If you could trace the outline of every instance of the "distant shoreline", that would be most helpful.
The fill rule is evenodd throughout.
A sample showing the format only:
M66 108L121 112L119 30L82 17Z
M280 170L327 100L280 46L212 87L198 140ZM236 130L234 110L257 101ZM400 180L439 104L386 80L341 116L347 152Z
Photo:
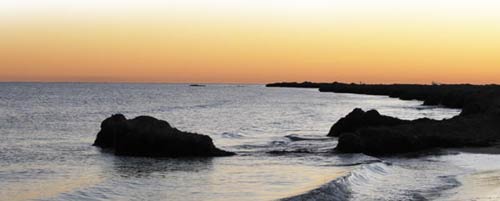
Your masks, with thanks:
M302 88L318 88L320 92L351 93L355 94L376 95L380 95L387 96L404 100L417 100L424 101L424 105L438 105L450 108L456 108L463 109L466 104L466 96L473 95L476 93L481 93L500 92L500 85L492 84L483 85L461 84L437 84L433 85L417 84L358 84L352 83L350 84L337 82L329 83L324 83L304 82L300 83L296 82L281 82L277 83L266 84L266 87Z

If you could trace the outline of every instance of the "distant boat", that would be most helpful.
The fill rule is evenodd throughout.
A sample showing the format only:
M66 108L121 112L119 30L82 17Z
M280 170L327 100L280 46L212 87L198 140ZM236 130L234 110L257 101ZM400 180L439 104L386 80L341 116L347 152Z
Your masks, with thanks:
M192 84L188 86L195 87L204 87L207 85L197 84Z

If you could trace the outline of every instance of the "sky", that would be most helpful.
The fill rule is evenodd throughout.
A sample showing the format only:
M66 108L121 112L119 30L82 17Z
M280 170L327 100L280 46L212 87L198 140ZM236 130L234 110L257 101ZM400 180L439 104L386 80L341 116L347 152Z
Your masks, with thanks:
M56 0L1 0L0 5L0 81L83 82L156 82L179 83L263 83L281 81L294 81L388 83L474 83L479 84L500 83L500 1L490 0L341 0L164 0L92 0L78 1Z

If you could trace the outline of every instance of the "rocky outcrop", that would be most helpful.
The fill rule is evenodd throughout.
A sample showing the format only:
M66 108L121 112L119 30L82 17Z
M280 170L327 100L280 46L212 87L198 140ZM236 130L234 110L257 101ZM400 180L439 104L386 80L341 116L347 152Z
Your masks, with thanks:
M214 156L227 156L234 155L234 153L219 149L213 144L212 140L209 136L181 131L171 126L168 122L148 116L140 116L130 120L126 119L124 115L120 114L116 114L104 120L101 125L101 129L97 135L96 139L93 145L103 148L112 149L116 155L139 156L161 157Z
M380 115L377 110L371 110L366 112L361 109L357 108L350 113L346 116L342 118L333 125L329 131L328 136L335 137L341 136L340 134L348 132L353 132L361 128L371 127L378 126L393 126L408 123L411 121Z
M460 147L481 146L487 146L495 144L499 140L500 134L500 116L478 115L465 117L459 116L445 120L412 121L411 123L392 126L376 126L360 128L353 132L342 133L339 138L339 142L335 150L346 152L364 153L370 155L384 155L411 152L432 148Z
M370 155L384 155L417 151L432 148L460 147L481 146L487 146L495 144L500 138L500 116L496 115L485 115L478 114L467 116L457 116L453 118L444 120L416 120L403 124L392 126L381 125L376 126L360 127L352 132L341 133L336 150L341 152L358 153L364 153Z

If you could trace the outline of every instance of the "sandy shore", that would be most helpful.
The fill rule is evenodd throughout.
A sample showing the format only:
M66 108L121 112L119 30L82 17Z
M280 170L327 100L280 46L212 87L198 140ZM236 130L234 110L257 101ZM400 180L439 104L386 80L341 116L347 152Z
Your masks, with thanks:
M500 200L500 169L496 170L483 171L475 173L468 175L461 176L457 178L462 185L455 189L453 189L445 193L451 196L437 199L437 200L448 201L493 201Z

